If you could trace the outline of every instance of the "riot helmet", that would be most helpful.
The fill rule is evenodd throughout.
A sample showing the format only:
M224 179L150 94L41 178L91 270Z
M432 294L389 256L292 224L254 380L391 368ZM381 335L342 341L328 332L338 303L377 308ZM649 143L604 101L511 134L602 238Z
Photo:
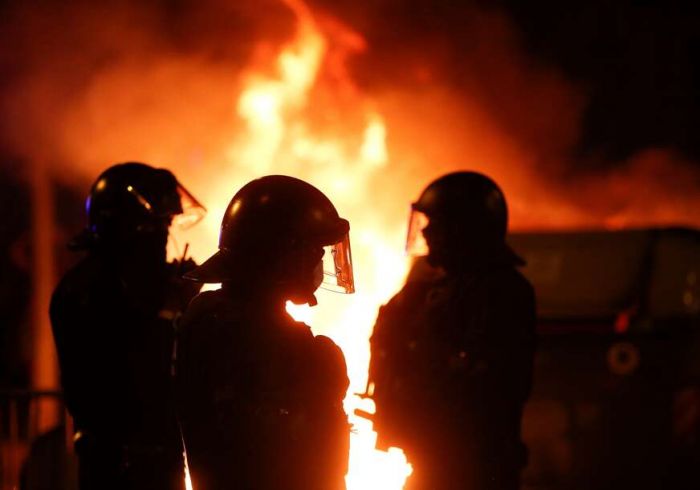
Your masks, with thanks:
M498 253L509 250L505 244L508 216L506 200L499 186L490 178L480 173L471 171L461 171L445 175L430 183L412 205L406 247L407 253L414 256L427 255L429 261L435 265L445 265L446 261L457 259L465 255L480 255Z
M348 293L354 292L354 283L348 221L340 217L332 202L317 188L297 178L281 175L270 175L249 182L236 193L228 205L222 221L218 251L199 267L184 276L190 279L207 283L224 283L238 280L245 281L256 275L264 274L278 284L303 283L311 295L322 283L328 288Z
M85 248L95 243L122 242L149 233L166 233L171 225L184 228L190 227L201 220L206 213L205 209L184 187L169 170L153 167L144 163L128 162L114 165L105 170L95 181L86 202L86 210L88 221L87 229L74 243L75 248Z

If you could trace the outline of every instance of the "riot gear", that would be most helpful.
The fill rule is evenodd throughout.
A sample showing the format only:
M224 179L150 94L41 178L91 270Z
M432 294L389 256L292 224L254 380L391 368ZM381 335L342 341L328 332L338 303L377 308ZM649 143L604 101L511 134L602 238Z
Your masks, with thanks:
M171 369L175 332L174 322L199 289L198 285L181 279L182 274L196 265L190 260L167 263L165 251L171 221L192 212L197 220L205 211L169 171L138 163L126 163L110 167L94 182L87 202L88 226L77 242L88 253L63 278L52 296L50 314L59 360L65 404L73 418L76 431L75 446L79 461L80 490L181 490L184 482L182 451L171 390Z
M468 171L462 171L445 175L430 183L412 206L406 249L410 255L426 255L428 246L423 239L433 241L433 253L441 253L443 248L460 248L466 245L473 249L487 249L504 241L506 232L508 215L506 202L502 192L494 181L480 173Z
M294 321L285 310L286 301L315 303L314 293L322 278L323 246L331 246L335 282L350 293L353 289L347 221L339 217L332 203L319 190L301 180L284 176L269 176L252 181L235 194L223 218L218 252L187 277L200 281L222 283L221 290L204 292L194 299L183 318L178 345L177 380L182 427L194 486L197 490L224 488L254 488L262 490L335 490L343 488L349 452L349 428L342 402L349 383L343 353L329 338L314 335L306 325Z
M419 256L405 286L379 313L371 340L370 381L376 406L374 419L380 447L397 446L404 449L415 470L405 487L412 490L477 488L487 490L514 490L518 488L518 475L526 460L525 448L520 440L520 419L530 388L534 347L535 309L532 287L515 267L520 261L505 243L507 215L505 200L497 185L487 177L473 172L458 172L441 177L427 187L413 206L408 250L415 253L421 237L425 238L427 261Z
M86 209L88 220L87 228L80 238L73 244L77 248L86 248L95 243L124 240L137 233L157 232L161 229L167 230L171 223L181 227L189 227L200 221L207 211L175 177L169 170L153 167L139 162L128 162L114 165L103 172L93 184L86 202Z
M299 269L311 267L312 271L317 267L319 258L314 256L313 248L329 247L323 257L331 264L324 269L324 275L333 277L337 286L349 293L354 292L354 286L348 222L339 216L331 201L320 191L304 181L289 176L271 175L252 181L239 190L230 202L223 217L218 252L198 268L185 276L196 281L219 283L242 277L247 279L252 274L268 274L276 281L294 281Z

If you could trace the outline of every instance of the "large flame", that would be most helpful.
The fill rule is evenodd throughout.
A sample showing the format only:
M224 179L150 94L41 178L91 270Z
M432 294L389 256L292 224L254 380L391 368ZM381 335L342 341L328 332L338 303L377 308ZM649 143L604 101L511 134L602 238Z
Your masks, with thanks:
M372 412L371 400L361 400L356 394L365 391L369 358L368 341L378 308L400 285L405 276L407 265L404 257L397 253L404 238L404 223L399 222L388 228L374 208L366 200L371 193L370 180L388 161L389 156L385 140L387 131L381 114L372 108L372 103L359 95L347 78L340 77L324 85L316 83L329 53L328 40L317 20L300 0L284 0L298 18L295 37L269 59L260 60L245 73L243 87L236 103L237 114L245 123L246 132L233 140L227 152L228 172L217 182L212 182L206 200L211 207L205 230L209 238L217 233L220 219L236 185L269 173L290 174L309 181L327 193L341 214L350 221L358 293L349 296L320 291L318 307L288 305L288 310L295 318L311 325L314 332L328 335L340 345L345 354L351 383L345 402L345 408L354 426L351 436L350 470L346 479L349 490L400 489L411 470L400 448L386 452L375 450L376 436L369 421L356 417L353 413L356 407ZM347 49L362 47L362 39L337 23L328 25L345 39ZM315 90L316 100L325 98L333 104L325 107L311 106L310 99ZM335 113L344 106L353 108L350 114Z
M28 160L54 164L53 176L81 189L110 163L135 159L170 168L211 210L203 225L191 229L190 252L200 261L213 252L223 210L234 192L249 180L270 173L297 175L328 193L342 215L350 221L358 293L350 296L319 292L319 306L290 308L293 314L334 339L345 351L352 385L345 404L349 415L357 405L371 412L371 402L351 395L364 390L369 360L368 340L378 307L399 288L407 270L402 251L409 200L432 178L459 169L481 170L496 179L507 196L513 228L585 228L681 224L699 226L699 171L670 149L648 148L624 162L582 161L571 151L578 143L587 98L576 84L523 50L507 17L495 9L470 8L459 18L461 45L443 38L442 23L433 23L440 39L424 39L420 28L410 40L400 19L387 31L388 2L357 4L363 31L373 40L371 56L358 57L354 73L366 89L360 91L346 70L348 57L367 48L364 38L331 17L312 12L299 0L288 0L281 9L267 2L180 2L178 7L128 0L121 2L26 3L19 2L5 21L14 35L4 54L18 66L8 79L2 108L9 124L3 133L12 151ZM371 423L354 417L349 488L400 488L410 468L400 451L375 452ZM295 28L291 37L287 29L291 11Z

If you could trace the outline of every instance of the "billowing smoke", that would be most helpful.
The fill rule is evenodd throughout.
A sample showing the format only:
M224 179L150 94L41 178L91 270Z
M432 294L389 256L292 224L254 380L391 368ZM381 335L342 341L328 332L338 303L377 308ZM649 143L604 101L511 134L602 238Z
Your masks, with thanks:
M517 228L592 228L681 224L697 226L700 222L694 213L700 197L700 171L674 148L640 146L637 152L621 160L611 160L607 156L593 152L580 156L584 119L589 102L586 86L565 78L563 73L528 54L518 27L505 12L484 7L484 2L415 1L405 2L386 0L376 3L371 13L348 2L342 15L363 31L369 48L354 60L355 79L379 99L384 113L388 115L394 170L407 176L406 185L417 193L424 182L442 173L463 168L476 168L492 175L502 184L511 203L513 225Z
M360 197L390 220L404 219L406 207L427 181L447 171L469 168L485 171L501 183L511 202L513 225L518 228L579 227L673 224L700 225L700 219L690 211L697 206L700 174L670 149L648 148L624 162L604 162L574 157L587 100L582 89L525 52L516 27L505 13L463 2L398 2L385 0L368 5L315 1L310 6L329 41L324 62L303 112L320 133L328 126L341 127L348 139L362 123L355 106L360 101L382 115L386 123L389 164L373 177L371 194ZM280 46L295 33L296 20L292 9L280 2L209 2L37 2L5 6L3 17L2 143L5 152L30 161L40 159L54 166L56 177L85 186L105 165L122 160L140 160L173 168L204 201L210 184L228 173L226 157L246 130L235 106L249 66L268 67ZM270 172L294 172L292 165L264 169Z

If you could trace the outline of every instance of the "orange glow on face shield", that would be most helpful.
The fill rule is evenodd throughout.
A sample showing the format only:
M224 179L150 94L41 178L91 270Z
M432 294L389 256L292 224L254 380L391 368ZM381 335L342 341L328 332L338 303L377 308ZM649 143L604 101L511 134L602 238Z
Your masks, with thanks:
M323 266L323 281L321 289L349 294L355 293L353 266L349 235L346 233L341 240L334 244L324 247Z
M206 208L181 184L178 181L177 192L180 199L180 206L182 211L173 217L173 225L182 229L188 229L201 221L205 216L207 212Z
M406 242L406 254L415 257L424 256L428 255L429 249L426 241L423 232L428 225L430 220L426 214L417 210L412 209L409 219L409 224Z

